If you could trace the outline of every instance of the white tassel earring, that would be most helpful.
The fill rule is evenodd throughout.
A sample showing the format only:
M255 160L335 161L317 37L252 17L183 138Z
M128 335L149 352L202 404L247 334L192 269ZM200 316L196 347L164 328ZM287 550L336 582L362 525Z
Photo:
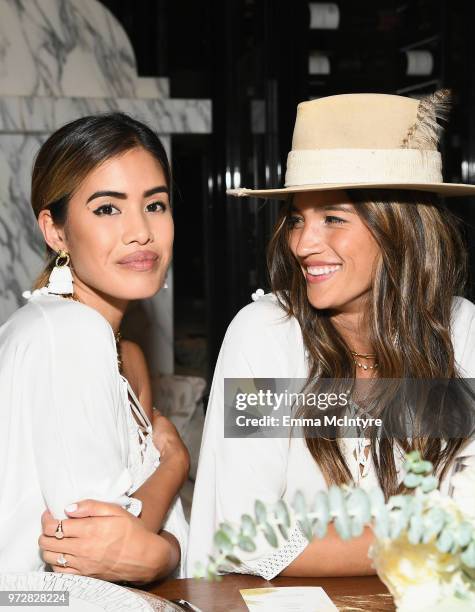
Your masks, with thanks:
M73 279L69 265L70 259L69 255L65 250L60 250L56 259L54 267L49 277L49 281L47 287L49 293L64 295L73 294Z

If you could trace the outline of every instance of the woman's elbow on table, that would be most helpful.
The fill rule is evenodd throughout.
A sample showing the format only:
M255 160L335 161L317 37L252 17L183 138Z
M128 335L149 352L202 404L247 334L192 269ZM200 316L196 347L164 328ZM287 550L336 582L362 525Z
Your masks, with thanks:
M133 582L137 584L146 584L163 579L170 575L179 566L181 555L181 550L177 539L170 533L162 530L158 535L152 534L154 537L147 547L147 549L144 553L143 576Z

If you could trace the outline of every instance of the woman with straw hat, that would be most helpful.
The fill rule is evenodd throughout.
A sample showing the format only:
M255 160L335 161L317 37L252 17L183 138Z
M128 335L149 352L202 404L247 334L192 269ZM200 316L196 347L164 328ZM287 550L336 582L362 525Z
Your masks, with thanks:
M223 437L226 418L224 379L306 379L307 389L316 390L323 379L361 380L411 379L460 381L475 376L475 305L460 296L463 290L466 254L455 220L436 195L475 195L475 186L443 182L437 119L446 115L448 92L440 91L420 101L400 96L373 94L338 95L299 104L284 188L262 190L232 189L231 195L284 199L285 203L267 254L273 292L241 310L229 326L216 367L206 421L192 511L187 574L192 575L197 561L205 561L213 546L213 534L223 520L238 521L243 513L253 513L256 498L272 504L282 498L291 502L299 489L311 500L318 491L334 484L355 483L366 488L379 486L387 497L401 486L403 453L417 447L436 467L443 493L451 493L451 474L474 460L475 447L457 431L445 436L378 437L373 428L363 437L325 438L308 435L290 438ZM307 542L298 524L275 549L262 538L255 552L246 554L241 565L228 564L222 571L251 573L270 579L280 574L304 576L361 575L373 572L367 553L372 538L368 529L359 537L344 543L331 529L324 539Z

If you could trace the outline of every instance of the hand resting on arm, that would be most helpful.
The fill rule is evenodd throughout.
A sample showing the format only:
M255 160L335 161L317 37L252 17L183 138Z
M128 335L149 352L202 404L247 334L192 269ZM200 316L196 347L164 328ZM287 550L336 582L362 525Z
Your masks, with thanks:
M83 500L73 499L79 506L76 511L61 513L71 517L63 521L64 539L58 540L54 535L58 522L48 511L43 514L43 535L38 538L44 560L52 565L55 571L78 573L108 580L124 580L136 582L146 582L168 575L180 561L180 547L176 538L165 531L157 534L172 503L186 477L188 469L188 454L175 429L164 418L158 415L152 419L159 432L154 432L154 440L162 454L160 465L149 478L133 495L143 502L143 515L139 520L117 504L87 499ZM142 379L140 402L145 401L147 412L151 411L151 400L147 401L149 378ZM65 568L56 564L59 552L64 553L69 565ZM104 431L101 437L107 436L108 432ZM115 435L111 427L110 436Z

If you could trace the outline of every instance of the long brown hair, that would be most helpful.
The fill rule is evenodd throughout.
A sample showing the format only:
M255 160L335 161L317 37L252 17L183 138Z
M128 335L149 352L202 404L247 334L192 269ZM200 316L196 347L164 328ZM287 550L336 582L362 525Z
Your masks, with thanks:
M380 246L381 258L374 275L367 313L371 344L379 362L378 376L382 378L450 379L458 377L451 338L451 312L453 296L462 294L466 276L466 252L456 219L433 195L409 190L354 190L347 193L357 212ZM268 265L273 290L287 313L299 320L310 363L308 388L317 389L317 379L334 378L354 379L356 372L350 349L331 321L329 312L315 309L308 301L305 281L298 262L289 247L290 217L290 202L284 206L268 250ZM339 484L351 482L351 473L337 440L306 436L306 444L328 483ZM394 439L377 437L376 432L371 433L371 450L380 486L387 497L398 490L397 474L394 456ZM444 447L440 439L421 437L411 441L401 440L404 450L418 449L426 459L431 461L442 477L463 443L462 439L450 439Z
M167 187L170 187L170 168L165 150L158 136L146 125L123 113L108 113L83 117L65 125L52 134L41 147L37 155L32 173L31 202L36 219L43 209L49 208L54 224L61 228L67 223L67 213L69 201L72 195L89 173L105 161L135 148L142 148L149 152L160 164L164 173ZM56 253L46 244L46 265L33 284L34 289L40 288L46 285L56 260Z

